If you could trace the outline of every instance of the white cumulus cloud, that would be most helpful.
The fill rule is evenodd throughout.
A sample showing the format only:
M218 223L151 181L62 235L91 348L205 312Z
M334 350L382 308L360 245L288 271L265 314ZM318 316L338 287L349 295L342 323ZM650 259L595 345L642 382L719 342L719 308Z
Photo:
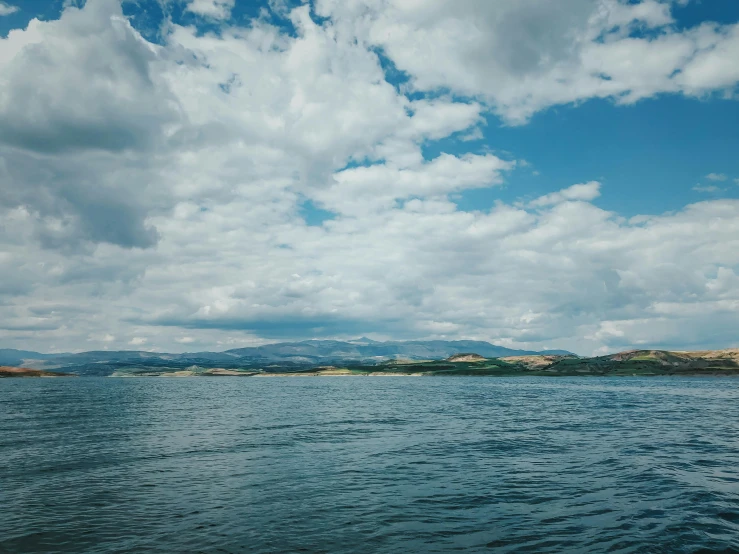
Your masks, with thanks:
M0 1L0 17L10 15L19 11L19 7Z
M186 10L201 16L218 20L223 20L228 19L235 4L235 0L191 0L187 5Z
M595 180L587 183L574 185L562 190L542 196L530 202L531 206L536 207L547 206L556 204L567 201L590 201L600 196L600 190L601 184Z
M713 185L705 185L697 184L691 189L697 192L712 193L718 192L722 190L720 187Z
M727 180L728 176L724 174L718 173L709 173L706 177L707 180L722 182Z

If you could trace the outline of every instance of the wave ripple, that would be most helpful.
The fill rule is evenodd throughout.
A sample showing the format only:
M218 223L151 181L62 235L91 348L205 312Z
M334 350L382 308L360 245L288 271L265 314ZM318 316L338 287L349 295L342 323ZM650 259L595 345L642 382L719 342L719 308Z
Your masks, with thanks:
M0 504L3 508L0 552L488 552L739 552L739 380L674 378L622 379L426 378L117 379L94 378L73 380L0 380Z

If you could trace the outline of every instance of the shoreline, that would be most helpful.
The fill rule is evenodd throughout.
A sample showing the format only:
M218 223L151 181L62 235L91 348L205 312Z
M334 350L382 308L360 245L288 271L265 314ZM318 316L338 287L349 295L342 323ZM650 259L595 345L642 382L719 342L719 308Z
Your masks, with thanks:
M486 377L739 377L739 348L719 351L674 352L650 350L636 350L598 357L587 358L570 355L534 355L487 358L473 354L458 354L444 360L388 360L376 363L361 361L338 361L318 363L270 362L218 365L224 362L203 360L185 365L172 361L164 362L130 361L49 366L38 364L32 369L27 367L0 367L0 377L56 377L71 376L152 377L251 377L268 378L283 377L296 378L319 377L426 377L431 376Z

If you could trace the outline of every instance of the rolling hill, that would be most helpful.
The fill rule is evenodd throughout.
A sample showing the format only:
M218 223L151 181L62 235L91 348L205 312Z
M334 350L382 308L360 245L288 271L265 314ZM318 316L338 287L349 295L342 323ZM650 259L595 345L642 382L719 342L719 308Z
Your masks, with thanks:
M89 376L107 376L121 370L136 368L142 371L185 371L193 367L230 370L259 367L266 365L279 365L287 369L311 367L334 363L375 364L390 360L429 360L442 359L464 352L474 352L486 358L543 353L510 349L480 341L403 341L381 342L363 338L353 341L315 340L269 344L255 347L234 349L223 352L163 353L140 351L93 351L78 353L44 354L36 352L7 349L0 350L0 364L44 370L66 371Z

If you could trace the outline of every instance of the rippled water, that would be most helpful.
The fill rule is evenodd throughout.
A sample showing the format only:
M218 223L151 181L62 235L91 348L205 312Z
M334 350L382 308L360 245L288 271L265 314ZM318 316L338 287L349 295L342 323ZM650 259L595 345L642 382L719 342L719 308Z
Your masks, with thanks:
M0 552L451 552L733 552L739 548L739 379L355 378L45 379L7 379L0 382Z

